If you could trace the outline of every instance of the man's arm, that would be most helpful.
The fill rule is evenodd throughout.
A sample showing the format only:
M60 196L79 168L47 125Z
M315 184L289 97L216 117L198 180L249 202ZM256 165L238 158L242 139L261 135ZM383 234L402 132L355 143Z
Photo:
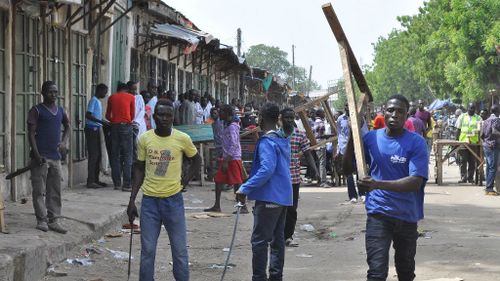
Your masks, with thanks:
M31 109L29 113L28 114L28 139L30 147L31 147L32 155L35 161L40 165L43 163L43 159L39 153L36 142L36 134L37 124L38 114L36 110L37 109Z
M276 168L277 162L276 155L276 151L274 151L274 147L265 141L260 141L258 149L258 155L260 163L260 167L253 176L250 177L239 189L240 193L248 194L251 190L256 189L262 186L274 173Z
M182 183L181 181L182 186L186 186L193 178L196 175L200 172L201 166L201 156L197 152L193 157L187 158L190 163L189 164L188 171L182 179Z
M354 148L352 134L350 134L348 138L348 141L346 146L345 153L342 158L342 170L344 175L351 175L353 172L353 167L352 160L354 156Z
M111 115L112 108L112 104L111 99L112 101L112 97L111 95L108 99L107 103L106 112L105 116L107 120L111 121L111 119L112 113Z
M413 192L418 191L421 186L423 182L423 178L419 176L409 176L396 180L376 180L370 177L366 177L358 181L360 189L363 189L368 192L374 189L378 189L397 192Z
M64 113L62 122L64 130L63 131L62 140L60 144L59 145L59 150L60 152L63 156L67 154L67 145L69 137L70 129L69 119L65 111Z
M107 120L102 120L98 119L92 115L92 113L87 111L85 117L87 119L91 121L99 123L103 125L108 125L109 122L105 121Z
M145 176L145 161L135 160L133 167L133 176L134 174L132 185L132 190L127 210L127 214L129 219L131 225L137 216L138 218L138 212L135 203L136 198L139 190L144 180Z
M135 97L131 95L132 96L130 104L130 120L134 121L135 117Z

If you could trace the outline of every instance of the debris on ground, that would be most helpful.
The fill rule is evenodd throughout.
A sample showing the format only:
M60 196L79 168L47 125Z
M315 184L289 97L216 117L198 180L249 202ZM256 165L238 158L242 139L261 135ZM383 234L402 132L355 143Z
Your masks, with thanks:
M424 280L427 281L465 281L465 279L456 277L457 278L442 278L436 279Z
M224 269L225 265L223 264L212 264L210 267L209 265L209 269ZM229 269L236 267L236 264L230 263L227 266L228 270Z
M201 204L204 202L202 200L198 199L194 199L190 202L193 204Z
M432 235L433 231L423 230L421 231L417 231L419 232L418 235L420 237L422 237L426 239L431 239L432 237Z
M336 233L332 231L332 232L329 233L329 237L333 239L337 237L337 234Z
M314 256L307 254L297 254L296 257L305 258L311 258Z
M223 248L223 252L229 252L230 250L230 248Z
M54 266L52 266L47 269L47 273L49 276L58 277L63 277L68 275L68 273L57 270Z
M115 259L126 260L128 260L129 254L129 253L121 251L113 250L106 248L106 250L107 250L112 254ZM133 256L130 258L133 259Z
M231 217L231 215L230 214L214 212L205 212L201 213L194 213L189 215L193 218L200 219L214 218L227 217Z
M313 225L309 224L304 224L300 226L300 230L306 231L309 232L313 232L315 229Z
M122 229L139 229L139 225L132 223L134 224L126 223L128 224L123 224L122 227Z
M122 232L118 232L114 231L116 232L111 232L106 234L105 237L108 238L114 238L123 237L123 233Z
M100 248L93 245L88 245L85 247L85 251L86 251L88 255L93 254L102 254L103 250Z
M66 259L66 263L74 265L90 266L90 264L91 266L94 262L95 261L89 258L77 258L73 259Z

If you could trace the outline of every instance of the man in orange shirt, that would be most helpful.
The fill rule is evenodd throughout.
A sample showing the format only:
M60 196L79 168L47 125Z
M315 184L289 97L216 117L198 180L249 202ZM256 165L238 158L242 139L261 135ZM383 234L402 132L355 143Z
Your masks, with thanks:
M135 97L127 92L127 85L120 82L117 91L117 92L109 97L106 114L106 119L110 121L111 125L111 141L112 145L111 156L111 162L112 178L115 189L119 189L121 186L122 191L131 191L131 176L132 164L133 140L132 121L134 120L135 112ZM122 183L122 175L123 177L123 186Z
M385 123L383 114L380 112L379 111L374 119L373 128L374 130L378 129L383 128L385 127Z

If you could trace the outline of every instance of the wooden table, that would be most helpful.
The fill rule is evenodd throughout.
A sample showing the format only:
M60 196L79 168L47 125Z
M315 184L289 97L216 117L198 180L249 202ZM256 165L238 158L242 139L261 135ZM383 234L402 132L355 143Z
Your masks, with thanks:
M434 140L435 162L435 181L437 185L443 185L442 173L443 175L443 164L450 156L454 152L460 149L468 149L475 158L479 164L476 167L476 171L475 184L482 186L483 177L481 171L484 164L483 155L483 149L481 144L470 144L470 143L453 140L442 139ZM452 148L443 156L443 149L446 145ZM472 148L479 147L479 154Z

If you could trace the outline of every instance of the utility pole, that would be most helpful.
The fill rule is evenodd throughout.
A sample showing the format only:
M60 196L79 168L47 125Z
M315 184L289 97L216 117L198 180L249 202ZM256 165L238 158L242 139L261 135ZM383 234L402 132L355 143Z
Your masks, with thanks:
M245 98L244 97L244 90L243 75L241 71L239 71L238 80L239 78L238 89L238 96L241 102L245 103L247 102ZM241 55L242 35L241 28L238 28L237 31L237 56L240 57Z
M292 87L294 91L295 89L295 66L294 51L295 47L292 43L292 80L293 78L292 83Z
M311 90L312 69L313 68L311 64L310 66L309 73L308 88L308 89L307 95L308 97Z
M237 55L240 56L241 56L241 43L242 35L241 28L238 28L237 31Z

